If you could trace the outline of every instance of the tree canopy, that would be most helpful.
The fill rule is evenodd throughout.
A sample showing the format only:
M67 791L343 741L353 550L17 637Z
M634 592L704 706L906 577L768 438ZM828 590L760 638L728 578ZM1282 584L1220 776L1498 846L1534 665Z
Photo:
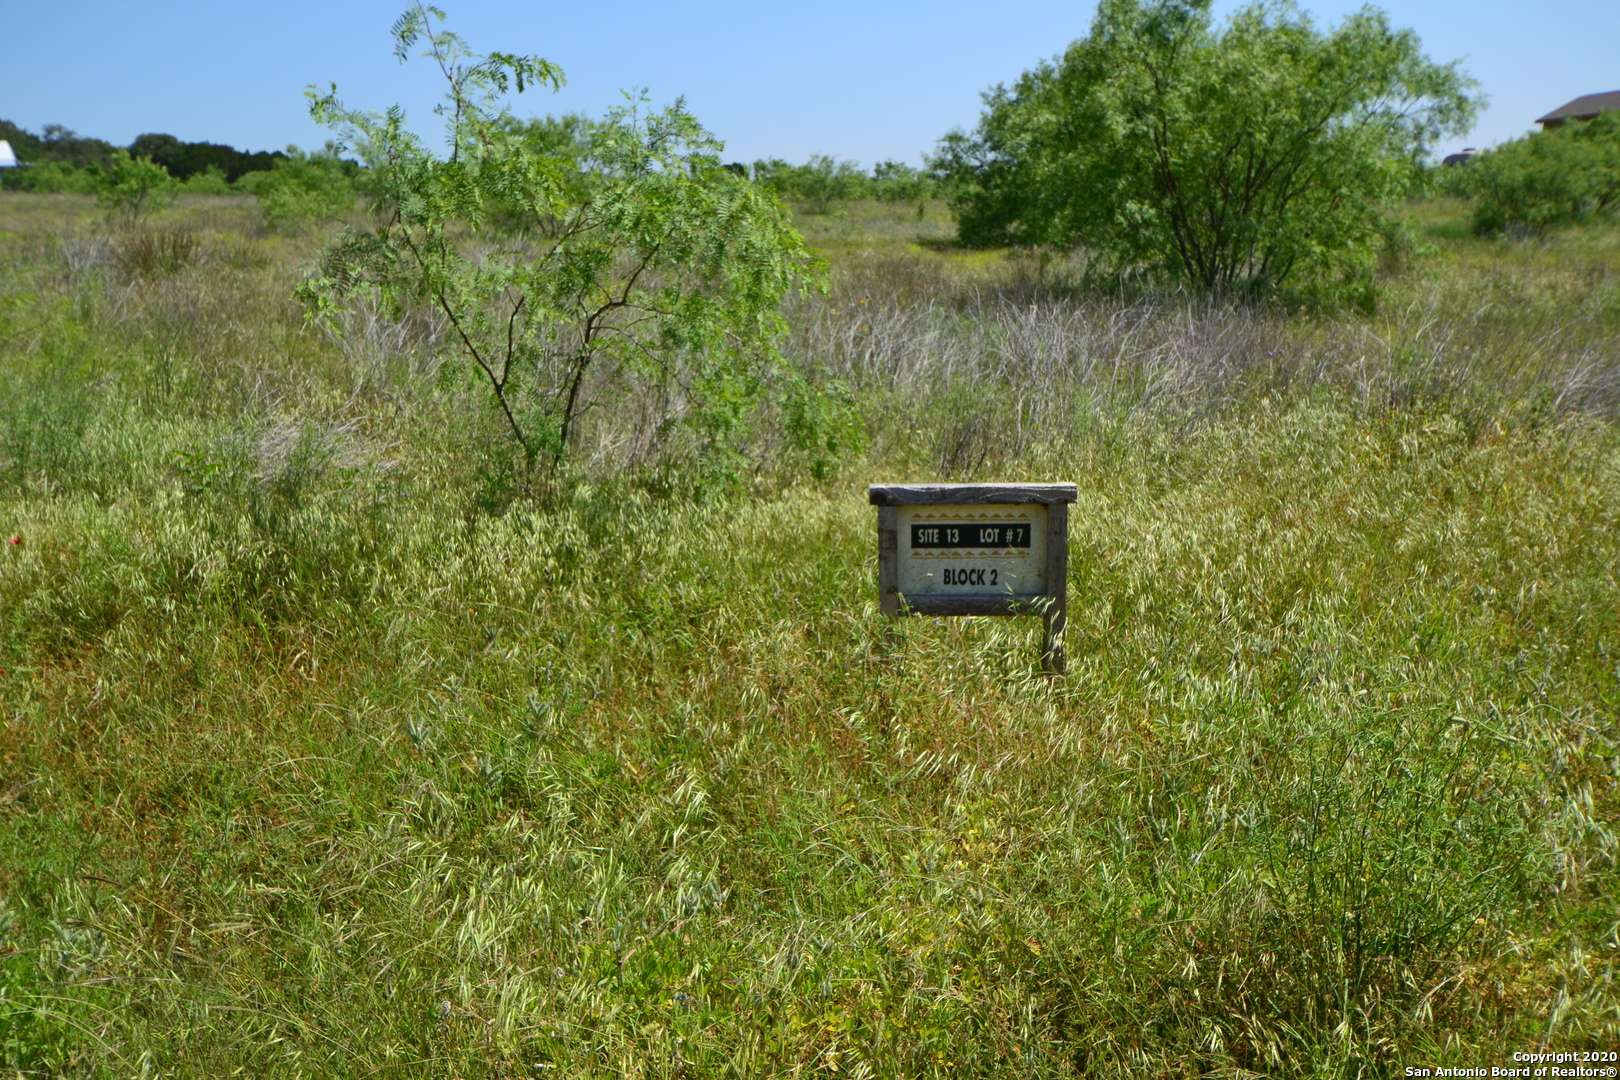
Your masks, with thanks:
M561 84L561 71L542 58L499 52L477 53L440 25L443 12L417 5L392 28L396 55L403 61L419 50L444 81L445 154L434 152L409 130L398 107L379 114L348 108L331 93L312 93L312 115L337 129L369 164L381 222L369 231L351 231L328 248L321 272L300 289L316 317L352 301L376 296L393 305L427 304L443 313L460 350L488 388L528 467L540 459L559 465L578 438L581 418L596 405L609 415L634 401L663 403L653 436L659 441L681 427L696 435L703 466L724 462L731 442L777 377L792 380L777 343L784 325L777 306L787 293L816 281L815 263L774 197L721 165L720 145L680 103L655 111L638 95L600 120L521 123L502 104L509 91Z
M1270 290L1292 279L1351 278L1370 269L1376 252L1382 206L1417 183L1426 151L1439 136L1466 129L1478 106L1471 81L1455 67L1425 58L1415 33L1393 28L1382 11L1366 7L1324 33L1291 3L1254 4L1217 27L1208 0L1102 0L1089 36L1072 44L1063 55L984 95L986 109L973 133L955 132L943 139L934 163L947 179L964 242L1084 246L1106 274L1149 272L1212 290Z
M1579 121L1529 135L1490 150L1457 174L1464 193L1477 196L1472 225L1480 235L1505 231L1538 233L1554 226L1579 222L1620 209L1620 113L1606 113L1588 121Z
M78 168L105 167L111 163L116 148L106 141L80 135L60 124L47 124L38 135L8 120L0 119L0 137L11 144L20 161L26 164L56 164Z
M287 155L278 151L243 152L227 145L205 142L188 142L169 134L147 133L137 136L130 146L132 156L149 158L166 169L173 177L182 181L212 168L222 174L226 180L233 183L246 173L270 170Z

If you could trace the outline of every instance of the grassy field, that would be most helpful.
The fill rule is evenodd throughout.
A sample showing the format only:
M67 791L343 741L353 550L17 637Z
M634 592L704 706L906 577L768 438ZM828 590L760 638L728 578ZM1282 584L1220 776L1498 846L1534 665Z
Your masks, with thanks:
M1615 1049L1620 1034L1620 229L1602 227L1521 244L1471 238L1455 204L1414 206L1415 251L1389 264L1375 313L1245 309L1170 295L1094 295L1065 259L954 250L942 209L856 205L801 220L832 269L830 292L794 303L791 351L856 403L866 450L814 481L763 426L742 487L673 497L627 477L624 433L606 416L588 433L582 478L564 499L517 499L490 462L496 421L433 322L354 318L336 337L307 327L289 295L319 240L264 234L250 200L190 198L138 234L109 233L87 199L0 197L0 1036L0 1065L27 1075L417 1074L579 1076L1399 1076L1407 1066L1510 1066L1513 1051ZM1041 677L1032 620L909 620L891 635L876 608L872 481L980 478L1073 481L1067 679Z

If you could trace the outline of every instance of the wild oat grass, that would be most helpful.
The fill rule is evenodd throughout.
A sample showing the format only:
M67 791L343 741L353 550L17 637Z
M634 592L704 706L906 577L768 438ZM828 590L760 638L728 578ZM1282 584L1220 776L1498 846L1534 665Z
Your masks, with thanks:
M194 258L171 272L134 276L101 248L84 203L11 196L0 207L0 542L0 651L0 1061L24 1074L987 1075L1399 1075L1406 1065L1506 1065L1513 1050L1613 1048L1620 1037L1616 775L1620 770L1620 495L1614 239L1580 233L1531 249L1439 235L1372 316L1224 309L1173 297L1097 298L1051 267L907 248L901 219L834 251L832 293L794 311L794 346L860 402L872 450L823 484L764 465L750 490L676 499L604 468L550 503L513 497L489 463L501 437L433 325L360 318L335 340L303 325L287 295L313 243L260 234L250 205L189 199L154 224L195 236ZM877 613L870 481L945 475L1074 480L1067 679L1038 674L1035 626L1024 620L913 620L891 629Z

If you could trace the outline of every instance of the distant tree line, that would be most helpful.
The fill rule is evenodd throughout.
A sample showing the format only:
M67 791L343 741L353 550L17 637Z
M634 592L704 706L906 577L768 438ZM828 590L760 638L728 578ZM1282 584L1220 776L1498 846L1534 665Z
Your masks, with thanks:
M250 173L270 171L289 155L282 151L241 151L227 145L207 142L187 142L169 134L149 133L138 136L128 147L119 147L105 140L81 135L60 124L47 124L38 135L8 120L0 120L0 138L10 143L19 160L31 167L4 176L5 187L35 190L85 192L93 191L101 178L114 167L120 152L136 159L146 158L163 168L175 180L184 184L195 177L216 178L224 184L232 184Z
M148 133L137 136L128 149L133 157L147 157L170 173L175 179L183 182L193 176L212 170L218 171L229 182L234 183L247 173L271 170L287 154L279 151L244 152L227 145L205 142L187 142L169 134Z
M309 163L294 151L242 151L225 144L186 141L165 133L143 133L126 147L76 133L60 124L49 124L37 135L7 120L0 120L0 138L9 141L19 160L32 167L0 177L0 187L41 191L96 193L122 153L157 164L185 190L217 194L238 186L257 194L265 181L252 175L290 168L306 176ZM825 212L833 203L856 198L900 203L919 202L943 195L936 172L891 160L879 161L869 172L854 162L817 153L800 165L776 158L730 163L725 167L810 212ZM597 168L590 159L593 122L581 114L528 118L501 117L498 122L512 134L519 135L538 155L571 164L570 174L580 183ZM341 171L357 190L365 190L366 147L353 148L362 161L349 160L331 148L310 158L322 160L322 167Z
M935 173L892 160L881 161L868 173L856 163L818 154L811 156L804 164L793 164L781 159L756 160L749 170L740 163L727 166L738 172L751 172L752 180L784 199L795 202L811 212L823 212L834 202L852 199L872 199L891 202L918 202L936 197L941 192Z
M127 149L99 139L81 136L60 125L48 125L38 136L8 121L0 120L0 133L27 168L0 172L0 187L24 191L93 195L115 220L126 226L138 224L153 211L167 205L177 193L210 194L247 193L259 199L267 228L280 232L297 232L315 224L337 220L353 208L357 196L367 192L365 168L331 144L312 154L290 146L284 151L246 153L222 144L185 142L171 135L151 133L138 136Z
M7 120L0 119L0 138L10 143L19 160L30 163L57 163L74 167L103 167L109 163L116 148L103 140L81 136L60 124L47 124L37 135Z
M896 161L880 161L868 173L859 164L817 153L800 165L778 158L724 164L727 171L752 180L781 198L812 212L823 212L834 202L855 199L873 199L892 202L914 202L933 198L940 194L935 173ZM531 153L562 165L574 184L583 184L606 168L606 163L592 158L598 123L580 113L524 119L504 115L494 121L508 134L519 136Z

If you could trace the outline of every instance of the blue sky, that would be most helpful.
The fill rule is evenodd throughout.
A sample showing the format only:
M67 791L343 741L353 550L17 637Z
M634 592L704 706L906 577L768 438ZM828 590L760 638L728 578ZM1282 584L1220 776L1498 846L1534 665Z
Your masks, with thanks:
M569 82L562 94L527 94L517 102L518 112L599 112L619 101L622 88L644 85L659 103L683 94L697 117L729 144L727 157L801 159L819 151L868 165L885 157L916 162L946 130L974 122L983 88L1010 79L1087 31L1095 3L1018 0L1011 3L830 0L797 4L666 2L538 3L440 0L454 28L476 48L537 53L563 66ZM308 84L336 81L346 102L367 108L402 103L419 130L430 131L436 88L426 66L397 64L386 33L403 0L289 0L273 4L0 0L0 116L35 131L50 121L124 145L145 130L257 149L321 145L327 134L308 119L301 90ZM1525 132L1537 116L1582 93L1620 89L1620 0L1390 0L1382 5L1398 25L1415 28L1431 58L1461 61L1491 99L1474 132L1441 148L1489 145ZM1300 0L1320 24L1331 24L1361 4L1350 0Z

